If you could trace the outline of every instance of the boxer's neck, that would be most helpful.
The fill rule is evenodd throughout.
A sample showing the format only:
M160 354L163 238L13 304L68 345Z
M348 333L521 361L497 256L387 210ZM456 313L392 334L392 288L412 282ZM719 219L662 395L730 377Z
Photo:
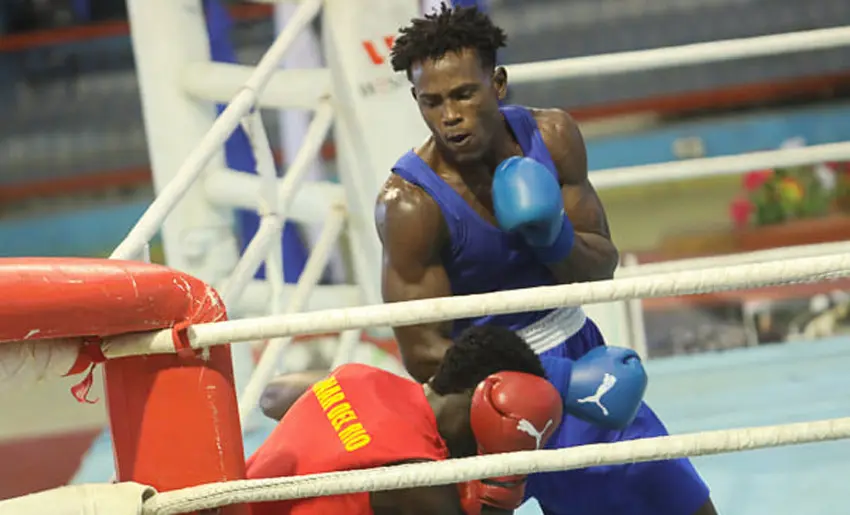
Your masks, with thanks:
M520 150L517 140L506 119L502 115L502 122L497 132L494 136L491 147L485 155L484 161L488 169L491 176L492 176L496 168L501 162L510 157L516 155L517 150Z
M474 180L485 175L489 178L492 178L496 168L502 161L512 156L517 155L518 143L506 119L502 115L502 122L495 132L488 147L483 154L480 160L474 162L460 163L454 163L453 166L462 177Z

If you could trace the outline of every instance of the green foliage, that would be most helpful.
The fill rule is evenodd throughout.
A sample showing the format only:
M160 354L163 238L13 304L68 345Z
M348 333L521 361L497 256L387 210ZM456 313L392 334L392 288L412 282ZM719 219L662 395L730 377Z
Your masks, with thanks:
M743 183L746 194L745 199L739 199L733 206L733 216L739 225L752 224L759 226L783 223L791 220L812 218L825 216L832 212L838 197L850 194L850 181L846 181L839 187L835 187L818 175L814 166L800 166L790 168L751 172L744 177Z

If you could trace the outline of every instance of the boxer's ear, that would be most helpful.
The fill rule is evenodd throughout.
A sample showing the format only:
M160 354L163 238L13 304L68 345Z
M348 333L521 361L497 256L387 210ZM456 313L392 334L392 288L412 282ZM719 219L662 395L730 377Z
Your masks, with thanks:
M493 87L495 88L498 100L504 100L507 94L507 73L504 67L498 66L494 70L492 78Z

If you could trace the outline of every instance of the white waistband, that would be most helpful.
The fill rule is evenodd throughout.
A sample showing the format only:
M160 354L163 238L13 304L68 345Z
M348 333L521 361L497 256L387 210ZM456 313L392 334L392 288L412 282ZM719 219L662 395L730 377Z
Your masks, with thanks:
M539 354L558 346L577 333L585 324L587 316L581 307L560 308L526 327L517 331L518 335L522 337L535 352Z

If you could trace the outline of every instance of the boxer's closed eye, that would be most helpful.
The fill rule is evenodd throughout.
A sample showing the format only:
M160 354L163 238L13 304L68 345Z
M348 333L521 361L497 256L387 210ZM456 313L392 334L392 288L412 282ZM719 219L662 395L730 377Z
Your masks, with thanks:
M478 90L477 86L465 86L452 92L452 97L457 100L467 100L473 97Z

